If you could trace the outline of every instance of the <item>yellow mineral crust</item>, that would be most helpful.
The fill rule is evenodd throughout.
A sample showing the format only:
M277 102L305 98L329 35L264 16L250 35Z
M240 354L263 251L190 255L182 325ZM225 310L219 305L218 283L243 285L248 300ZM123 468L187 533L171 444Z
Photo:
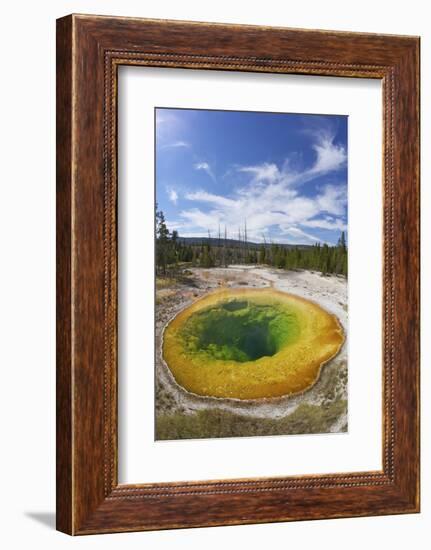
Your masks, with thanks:
M335 315L331 314L315 303L295 295L275 290L271 288L264 289L228 289L216 291L204 296L182 311L169 323L164 332L163 343L163 356L177 383L188 391L198 395L222 398L247 399L270 398L301 392L312 386L318 378L322 365L337 354L344 342L344 334L341 324ZM245 300L259 306L274 306L283 308L296 318L299 328L299 333L296 339L281 347L274 355L243 362L217 359L190 353L186 348L181 330L184 325L192 315L233 300Z

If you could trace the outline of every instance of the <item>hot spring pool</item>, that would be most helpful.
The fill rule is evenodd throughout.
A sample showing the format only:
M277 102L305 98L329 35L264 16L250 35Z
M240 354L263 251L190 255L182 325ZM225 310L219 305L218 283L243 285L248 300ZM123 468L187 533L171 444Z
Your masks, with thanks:
M285 395L300 392L313 385L319 374L321 366L338 352L344 341L343 330L337 318L316 304L300 297L271 289L228 289L214 292L201 298L178 314L165 328L163 342L163 356L177 383L189 391L199 395L224 398L253 399Z

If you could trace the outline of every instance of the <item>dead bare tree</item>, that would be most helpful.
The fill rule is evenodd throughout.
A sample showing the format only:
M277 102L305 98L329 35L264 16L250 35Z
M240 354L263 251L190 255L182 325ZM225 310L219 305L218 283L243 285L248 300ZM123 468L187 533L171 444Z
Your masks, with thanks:
M244 223L244 251L245 263L248 263L249 258L248 251L247 232L247 223L245 218Z
M225 224L224 233L224 237L223 256L223 264L226 268L227 266L226 248L227 246L227 229Z
M220 222L218 225L218 236L217 255L217 262L220 266L221 264L221 237L220 226Z

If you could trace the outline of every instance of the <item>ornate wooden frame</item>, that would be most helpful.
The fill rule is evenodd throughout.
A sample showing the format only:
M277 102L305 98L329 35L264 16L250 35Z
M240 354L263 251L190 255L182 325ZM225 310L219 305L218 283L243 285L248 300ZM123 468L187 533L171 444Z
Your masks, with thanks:
M123 18L73 15L57 20L57 529L70 534L79 534L388 514L419 512L419 38L414 37ZM303 476L134 485L117 484L117 362L116 146L116 111L117 67L123 64L272 73L307 74L381 79L383 83L384 121L384 191L383 416L383 471Z

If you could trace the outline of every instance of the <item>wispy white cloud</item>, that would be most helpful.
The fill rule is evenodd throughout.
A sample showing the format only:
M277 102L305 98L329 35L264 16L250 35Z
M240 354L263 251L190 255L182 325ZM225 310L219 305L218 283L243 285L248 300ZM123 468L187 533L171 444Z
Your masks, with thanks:
M271 163L264 163L259 165L253 166L243 166L238 168L239 172L249 173L253 175L255 181L260 182L272 182L276 181L280 179L281 174L278 168L275 164Z
M236 167L236 173L241 173L240 185L233 186L231 194L227 196L202 190L185 193L184 198L194 204L192 208L182 210L179 214L179 219L171 221L181 226L180 235L205 235L208 230L213 234L218 231L219 226L226 226L231 237L236 238L239 223L242 227L246 220L249 239L258 242L271 239L296 244L303 243L326 242L318 236L322 230L338 232L346 229L345 217L347 202L346 182L336 183L335 173L346 163L346 153L343 147L334 144L334 139L328 134L320 134L315 136L316 141L314 145L316 156L311 166L295 170L287 160L280 167L273 163L263 163L259 165ZM322 184L317 192L309 193L304 185L322 176L327 175L332 183ZM193 165L195 169L205 171L215 182L215 177L208 162L200 162Z
M179 116L170 110L157 108L156 111L155 121L156 127L156 133L157 147L160 149L167 149L190 148L190 145L188 141L184 139L184 135L187 135L187 124L184 118Z
M196 163L193 165L196 170L201 170L207 173L210 178L216 183L216 179L214 174L208 162L198 162L200 163Z
M176 190L172 188L168 188L167 191L169 200L176 205L178 200L178 194Z
M313 235L310 234L297 227L293 226L283 227L282 225L281 229L282 233L290 235L299 243L304 243L304 241L308 241L312 243L322 242L322 240Z
M302 225L306 227L313 228L330 230L347 231L347 224L343 220L338 218L336 219L328 217L318 218L310 220L303 221Z
M226 197L221 196L209 193L205 191L197 191L190 193L186 193L185 198L192 201L197 201L215 204L222 207L227 207L227 208L235 206L235 201Z
M189 210L183 211L180 214L181 218L186 222L189 229L196 228L201 231L201 235L205 235L208 230L213 231L218 227L219 218L220 218L218 211L208 212L202 212L200 209L194 208ZM184 232L181 233L183 236Z
M180 141L175 141L170 143L162 144L161 147L163 149L167 149L171 148L175 149L182 148L191 148L191 146L188 142L179 140Z
M196 233L199 229L203 235L209 230L213 233L218 230L219 225L227 227L235 238L239 222L242 227L246 220L249 239L261 242L264 235L284 233L288 242L296 243L300 241L312 242L323 241L303 228L335 230L346 230L343 218L347 198L344 189L344 185L326 185L317 196L309 197L300 194L298 189L290 189L280 184L273 184L257 188L251 182L248 195L244 193L244 189L230 198L202 191L198 191L185 194L185 199L202 205L183 210L179 214L183 222L182 234ZM205 205L211 207L206 210Z
M347 185L327 185L324 190L317 198L317 202L321 210L330 214L341 216L343 215L347 201Z
M181 120L173 112L163 109L157 109L155 118L156 126L158 132L171 132L177 128L181 124Z
M345 164L347 160L347 155L346 151L342 145L338 145L334 143L334 137L328 133L319 134L318 141L313 146L317 156L313 167L311 168L310 173L315 174L319 174L326 173L337 170Z
M341 145L334 144L334 136L327 132L319 132L314 135L315 141L313 148L316 153L316 157L311 167L304 170L295 170L287 158L280 170L276 164L266 162L258 165L248 166L241 166L237 168L238 172L253 174L253 179L255 183L282 183L286 185L297 186L314 179L319 176L333 172L338 170L345 165L347 158L347 154L345 148Z

